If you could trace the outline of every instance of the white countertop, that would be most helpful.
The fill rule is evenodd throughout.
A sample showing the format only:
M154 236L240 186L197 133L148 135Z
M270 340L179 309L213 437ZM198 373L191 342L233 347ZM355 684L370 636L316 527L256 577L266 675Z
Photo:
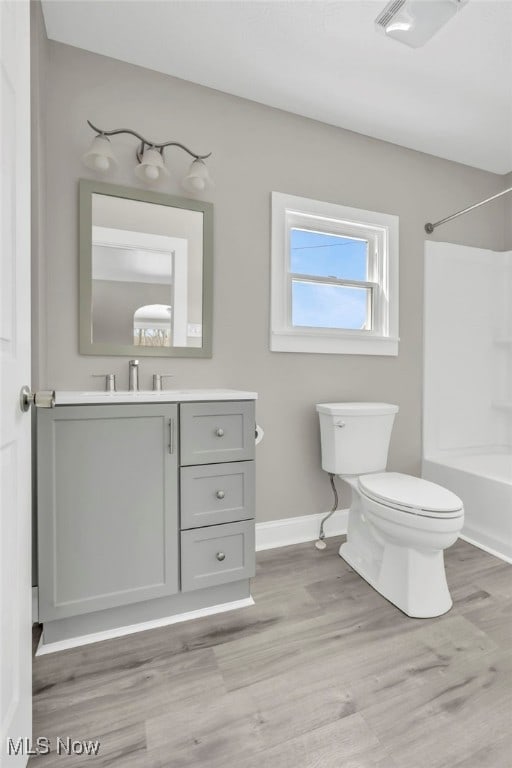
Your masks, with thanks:
M145 390L135 391L118 391L114 392L98 391L55 391L55 405L103 404L176 402L250 400L256 400L258 395L254 392L225 389L168 389L160 391Z

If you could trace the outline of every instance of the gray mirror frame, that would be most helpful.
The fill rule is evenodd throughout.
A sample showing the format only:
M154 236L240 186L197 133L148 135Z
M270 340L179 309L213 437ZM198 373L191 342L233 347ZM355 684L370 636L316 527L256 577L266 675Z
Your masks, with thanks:
M81 179L79 183L79 353L85 355L173 357L195 357L212 358L213 312L213 204L207 202L170 195L162 193L89 180ZM156 348L125 345L94 343L92 339L92 194L100 194L202 212L203 216L203 289L202 316L203 334L201 347Z

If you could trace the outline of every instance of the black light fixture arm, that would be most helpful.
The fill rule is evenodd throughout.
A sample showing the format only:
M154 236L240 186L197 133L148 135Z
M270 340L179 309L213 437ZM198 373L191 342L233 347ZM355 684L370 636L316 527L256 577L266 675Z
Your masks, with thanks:
M182 149L196 160L204 160L211 156L211 152L204 155L197 154L193 152L184 145L178 142L172 141L161 143L157 143L149 141L139 134L131 129L118 129L107 131L101 129L93 125L91 121L87 120L88 125L99 135L106 136L110 136L120 134L129 134L137 138L141 143L141 145L137 152L137 156L140 162L145 147L157 149L162 154L164 148L171 146L176 146Z

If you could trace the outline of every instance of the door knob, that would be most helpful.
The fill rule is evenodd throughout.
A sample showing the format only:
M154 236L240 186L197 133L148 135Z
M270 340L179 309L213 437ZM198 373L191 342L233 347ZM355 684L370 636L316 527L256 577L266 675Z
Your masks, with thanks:
M29 387L26 385L22 387L20 394L20 407L23 412L27 412L31 405L43 408L53 408L55 405L55 391L50 390L46 391L32 392Z

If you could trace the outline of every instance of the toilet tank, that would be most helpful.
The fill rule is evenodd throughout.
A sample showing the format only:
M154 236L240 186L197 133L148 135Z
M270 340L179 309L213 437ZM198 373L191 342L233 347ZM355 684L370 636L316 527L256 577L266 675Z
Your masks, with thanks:
M386 467L390 439L395 415L398 411L398 406L384 403L344 402L317 404L316 408L319 414L321 437L322 467L325 471L338 475L359 475L372 472L384 471Z

